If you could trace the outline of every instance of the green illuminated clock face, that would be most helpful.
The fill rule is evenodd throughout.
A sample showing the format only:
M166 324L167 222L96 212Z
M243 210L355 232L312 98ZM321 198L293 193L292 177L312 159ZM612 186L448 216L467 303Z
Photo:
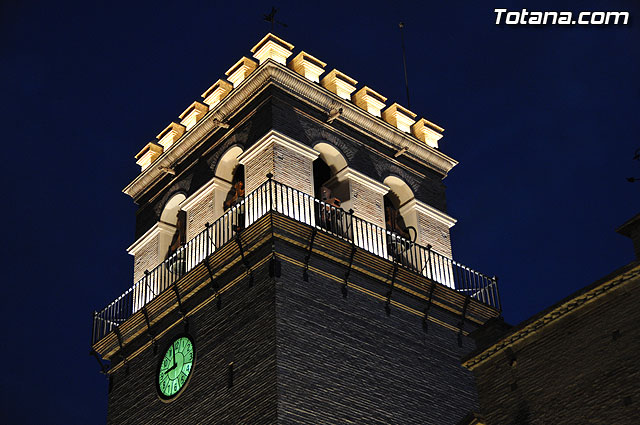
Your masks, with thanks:
M186 336L182 336L174 340L172 344L168 347L160 364L158 371L158 377L157 384L160 397L166 400L176 397L186 385L193 369L195 352L193 343L190 337Z

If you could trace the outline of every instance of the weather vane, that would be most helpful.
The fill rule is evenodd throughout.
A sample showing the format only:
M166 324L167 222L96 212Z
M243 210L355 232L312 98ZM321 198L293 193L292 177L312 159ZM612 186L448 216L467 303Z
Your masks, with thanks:
M263 15L264 20L271 23L271 32L275 31L274 30L274 25L277 24L285 28L287 27L287 24L283 23L279 21L276 21L275 16L278 10L273 5L270 13L268 14Z

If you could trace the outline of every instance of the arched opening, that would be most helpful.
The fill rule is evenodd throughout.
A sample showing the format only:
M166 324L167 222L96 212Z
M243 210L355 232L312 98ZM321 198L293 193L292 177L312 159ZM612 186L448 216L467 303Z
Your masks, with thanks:
M231 183L234 177L234 173L236 169L239 164L238 158L243 152L242 148L238 146L233 146L225 152L222 156L218 161L215 172L215 176L229 183Z
M335 207L341 207L343 203L349 200L349 188L347 182L340 182L335 177L338 173L347 166L347 162L339 151L331 145L323 142L315 145L314 149L319 152L319 157L313 162L314 197Z
M241 164L237 164L234 169L232 173L231 183L231 187L226 196L223 205L225 211L237 204L241 202L244 198L245 194L244 183L244 166Z
M318 143L313 148L320 153L317 159L313 163L314 197L320 200L315 211L315 218L317 224L326 229L339 235L344 236L347 228L345 221L346 217L342 208L345 201L349 202L349 189L347 181L341 182L336 177L337 173L347 166L346 160L344 158L336 148L326 143Z
M180 209L180 205L186 198L185 194L179 193L170 198L165 205L160 218L160 221L175 227L174 233L168 245L166 252L165 259L169 259L169 270L178 273L182 271L185 262L175 253L186 243L186 212Z
M161 214L160 221L170 225L176 226L178 221L178 214L180 211L180 205L187 197L182 193L178 193L171 197L166 203Z
M224 153L217 163L215 174L216 184L216 191L214 195L214 212L216 219L228 211L232 209L234 227L244 226L243 202L245 195L245 179L244 166L238 162L238 158L243 152L242 148L238 146L233 146Z
M388 176L383 182L391 189L384 197L385 225L386 223L388 249L390 254L398 259L407 253L411 246L411 242L415 242L417 237L416 223L415 217L406 217L401 213L402 207L415 197L407 184L396 176Z
M384 184L390 188L390 192L394 198L397 203L396 206L398 209L414 198L413 192L409 186L401 179L395 176L389 176L384 179Z

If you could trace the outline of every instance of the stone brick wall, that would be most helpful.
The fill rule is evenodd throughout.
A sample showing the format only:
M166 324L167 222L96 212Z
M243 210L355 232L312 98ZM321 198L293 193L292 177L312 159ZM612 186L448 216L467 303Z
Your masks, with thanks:
M395 305L386 314L383 296L389 285L367 274L354 271L349 280L367 291L359 291L350 286L347 298L343 297L340 285L329 276L344 276L345 264L316 255L311 256L308 282L302 279L303 267L297 262L307 254L306 248L278 239L273 246L281 260L280 275L270 279L268 261L253 272L254 282L250 287L243 264L231 269L215 281L222 287L239 275L240 281L222 295L221 309L213 302L201 305L212 293L208 287L182 302L189 313L188 331L196 343L196 366L186 390L169 405L158 398L155 387L156 369L167 344L185 330L174 305L166 320L153 325L152 331L158 334L170 323L176 325L159 338L157 353L151 346L135 351L150 339L146 333L139 334L125 349L129 356L127 364L112 373L107 424L189 424L198 423L242 424L246 423L319 424L353 423L372 424L407 423L453 425L478 405L472 375L460 365L459 358L474 349L474 341L465 335L458 340L459 315L436 305L430 311L431 322L426 333L420 312L426 301L398 291L393 296L393 300L411 308L406 310ZM266 242L255 251L248 254L247 260L251 265L270 254L272 244ZM234 385L228 388L228 364L234 363ZM476 325L466 321L464 331L472 331Z
M354 215L380 227L385 228L384 209L383 194L374 190L358 181L350 180L350 193L351 207L354 211Z
M307 194L313 194L313 160L319 155L314 150L296 141L276 132L269 132L238 158L245 168L245 184L247 192L251 192L267 180L267 173L273 174L275 180Z
M206 223L213 224L223 213L223 204L227 194L231 187L231 184L216 177L204 185L195 193L183 202L182 209L187 212L187 242L203 231L206 227Z
M214 210L214 196L210 196L197 201L187 212L187 241L190 240L205 229L205 223L213 223L215 219Z
M155 354L151 346L128 361L128 374L124 366L113 374L109 396L109 406L107 424L162 424L181 425L204 424L276 424L276 354L274 285L266 270L262 270L256 277L253 287L249 288L246 281L240 284L223 296L222 310L218 310L215 302L210 303L189 320L189 332L195 341L196 361L191 378L185 391L171 403L165 403L158 398L155 383L157 366L167 346L173 337L184 331L184 326L180 325L158 340L158 349ZM228 387L228 364L234 362L233 387Z
M128 251L134 255L134 265L133 280L134 284L144 276L145 269L150 271L164 260L173 235L175 231L175 227L164 223L157 223L147 234L142 236L139 240L130 247Z
M267 180L266 174L270 173L274 174L274 150L272 145L266 145L261 147L255 156L245 161L241 161L245 168L245 183L246 193L249 193L253 191Z
M421 213L417 213L418 227L418 234L417 243L423 246L432 245L433 249L450 258L452 257L452 251L451 247L449 227L446 225L433 219L433 218Z
M160 260L159 258L157 237L142 248L134 257L134 266L133 281L134 283L141 279L144 275L145 270L151 270L159 264Z
M640 369L638 361L640 350L639 304L640 300L640 269L636 265L636 272L632 282L615 289L561 317L474 368L479 393L481 409L489 424L637 424L640 401Z
M276 294L278 381L278 424L325 424L456 424L468 412L478 407L472 375L459 365L459 358L474 347L472 340L465 337L463 347L458 346L455 332L435 325L425 334L419 317L394 308L388 317L384 311L384 302L351 289L347 298L342 298L340 284L310 272L308 283L301 280L301 269L284 262L281 277L277 279ZM345 268L313 258L312 264L324 270L341 276Z
M308 194L314 195L313 182L313 159L305 155L284 145L278 143L274 147L274 179L281 183Z

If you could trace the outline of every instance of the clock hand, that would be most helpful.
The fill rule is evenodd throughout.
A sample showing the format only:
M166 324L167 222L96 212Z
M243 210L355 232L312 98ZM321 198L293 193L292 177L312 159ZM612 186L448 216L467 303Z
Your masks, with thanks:
M175 347L175 343L174 341L173 350L173 356L174 364L173 368L175 368L177 365L176 358Z
M174 363L172 367L171 368L167 370L167 373L172 371L177 368L178 365L176 359L175 353L175 349L172 345L173 357L173 363Z

